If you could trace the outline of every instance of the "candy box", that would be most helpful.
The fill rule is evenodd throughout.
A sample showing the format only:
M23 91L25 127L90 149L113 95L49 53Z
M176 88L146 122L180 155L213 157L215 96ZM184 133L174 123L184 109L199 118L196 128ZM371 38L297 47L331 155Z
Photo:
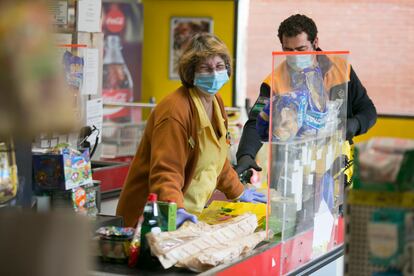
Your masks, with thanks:
M89 156L89 150L82 152L66 147L51 152L41 153L33 153L32 157L33 163L33 176L34 190L38 192L56 190L68 190L88 184L92 184L92 177L91 164Z

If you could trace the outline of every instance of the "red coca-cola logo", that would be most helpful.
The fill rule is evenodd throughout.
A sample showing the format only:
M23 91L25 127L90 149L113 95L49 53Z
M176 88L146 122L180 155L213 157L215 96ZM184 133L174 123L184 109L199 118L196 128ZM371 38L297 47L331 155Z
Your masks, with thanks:
M105 102L121 102L119 103L130 102L132 99L132 91L129 89L103 89L102 93L104 101ZM126 107L118 107L114 106L114 107L105 108L104 111L104 118L107 119L127 118L130 116L131 110L130 108Z
M122 31L124 29L125 25L125 17L121 10L119 8L117 4L112 4L109 11L106 15L104 22L106 29L113 33L118 33Z
M132 96L132 91L129 89L104 89L103 92L103 97L105 101L116 102L128 102L131 100Z

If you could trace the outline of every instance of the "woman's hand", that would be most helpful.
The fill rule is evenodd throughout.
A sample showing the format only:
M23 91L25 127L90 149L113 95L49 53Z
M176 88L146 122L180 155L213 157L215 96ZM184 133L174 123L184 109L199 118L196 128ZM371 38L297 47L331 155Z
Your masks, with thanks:
M186 211L185 209L181 208L177 210L176 223L176 227L179 228L184 222L188 220L194 223L198 223L198 220L196 216L187 212Z
M267 203L267 199L266 199L265 195L259 192L256 192L256 189L252 188L246 188L241 196L240 195L239 201L243 202L258 203Z

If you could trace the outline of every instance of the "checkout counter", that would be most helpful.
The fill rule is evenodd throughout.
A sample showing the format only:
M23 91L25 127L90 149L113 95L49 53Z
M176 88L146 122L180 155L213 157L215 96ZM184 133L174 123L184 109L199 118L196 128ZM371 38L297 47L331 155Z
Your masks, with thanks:
M318 60L322 57L337 61L337 80L344 80L332 87L328 87L319 67L303 70L301 75L290 70L281 70L286 67L287 60L304 55L299 52L273 52L272 88L274 95L268 105L268 138L264 138L266 158L260 163L268 165L262 173L263 179L257 188L266 189L268 198L266 222L266 230L269 234L274 233L273 238L258 245L248 256L228 264L218 266L200 275L232 275L306 275L333 261L343 254L344 235L344 223L342 208L344 202L345 164L349 161L344 153L348 144L345 139L345 130L347 111L347 52L315 52L306 54ZM164 274L169 275L192 273L190 271L176 268L165 270L160 266L149 269L131 269L124 265L99 263L96 268L97 273L101 272L128 275ZM94 175L104 181L108 180L115 175L101 177L97 168ZM284 80L292 80L288 89L280 83ZM117 169L121 171L128 171L120 164ZM103 183L102 191L106 189Z

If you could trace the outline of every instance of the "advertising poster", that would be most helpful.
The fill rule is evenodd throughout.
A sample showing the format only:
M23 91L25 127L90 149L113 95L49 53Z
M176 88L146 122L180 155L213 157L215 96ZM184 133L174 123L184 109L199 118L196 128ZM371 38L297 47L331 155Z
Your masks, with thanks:
M213 33L213 22L212 18L204 17L172 17L170 24L170 48L169 77L171 79L179 79L177 67L178 67L178 61L186 47L187 47L191 39L195 34L204 32Z
M102 30L104 34L103 87L102 95L104 103L113 102L118 103L133 102L137 102L141 100L141 82L142 60L143 18L143 9L142 4L132 1L110 1L104 0L102 6L103 11ZM130 108L115 106L106 106L104 109L104 120L119 123L133 122Z

